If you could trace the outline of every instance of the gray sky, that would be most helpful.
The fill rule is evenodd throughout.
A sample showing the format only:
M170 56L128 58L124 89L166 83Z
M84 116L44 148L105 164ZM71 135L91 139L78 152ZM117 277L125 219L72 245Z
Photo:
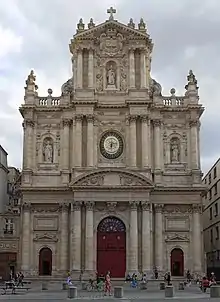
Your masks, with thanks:
M53 95L59 95L61 85L71 76L71 61L68 46L70 38L75 34L76 25L81 16L86 24L92 16L96 24L105 21L107 17L106 10L111 6L117 7L116 19L127 24L131 17L138 23L142 16L147 23L148 30L154 43L154 49L152 69L152 75L163 85L163 94L167 95L172 87L176 88L177 94L183 94L189 69L193 69L198 81L200 97L200 102L207 108L202 118L201 137L201 146L202 166L205 173L219 157L220 136L217 130L220 125L220 92L219 88L220 80L220 41L219 37L220 25L220 0L104 0L83 0L79 1L67 0L9 0L0 2L0 130L0 143L9 153L8 160L10 165L21 167L22 151L22 120L18 111L19 105L23 102L24 88L26 78L31 68L35 70L37 77L37 83L39 87L39 95L46 96L48 87L54 90Z

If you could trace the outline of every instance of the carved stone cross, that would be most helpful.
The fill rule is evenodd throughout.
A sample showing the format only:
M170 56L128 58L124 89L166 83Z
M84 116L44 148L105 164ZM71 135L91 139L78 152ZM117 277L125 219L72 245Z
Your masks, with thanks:
M112 15L116 13L116 9L115 9L112 7L110 7L107 11L108 14L110 14L109 19L110 20L114 20L114 15Z

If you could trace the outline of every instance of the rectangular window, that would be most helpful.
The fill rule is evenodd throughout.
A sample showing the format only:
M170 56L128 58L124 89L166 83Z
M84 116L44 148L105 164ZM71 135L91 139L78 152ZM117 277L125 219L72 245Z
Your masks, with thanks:
M209 199L212 199L212 189L210 189L209 192Z
M210 210L210 220L212 220L212 208L211 206L209 212Z
M209 184L211 184L211 174L209 174L208 178L209 176Z
M217 193L217 182L214 186L214 195L218 194Z
M207 179L205 177L205 184L207 184Z
M218 203L215 203L215 216L218 216Z
M211 228L210 233L210 240L212 244L213 241L213 230Z
M217 225L215 229L216 229L216 240L219 240L219 227Z
M214 180L217 176L217 170L215 166L214 171Z
M13 234L14 226L13 219L7 218L5 218L4 234Z

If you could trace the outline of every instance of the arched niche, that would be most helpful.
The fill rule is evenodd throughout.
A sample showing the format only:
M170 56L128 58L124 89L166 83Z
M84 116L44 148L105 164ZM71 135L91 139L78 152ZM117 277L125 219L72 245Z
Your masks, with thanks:
M39 254L39 275L42 276L51 276L52 274L52 250L48 247L44 247L40 249Z
M103 77L104 81L104 89L109 90L119 90L120 88L120 71L119 64L117 61L117 60L112 59L107 61L106 61L104 65L104 73Z
M170 257L171 257L170 261L171 269L171 275L177 277L184 276L184 253L182 249L180 248L176 248L172 249Z

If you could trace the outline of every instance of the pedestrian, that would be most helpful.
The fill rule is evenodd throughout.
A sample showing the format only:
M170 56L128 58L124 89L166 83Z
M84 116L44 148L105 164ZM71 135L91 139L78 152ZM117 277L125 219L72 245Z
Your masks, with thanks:
M108 271L105 277L105 297L108 293L110 297L111 295L111 283L110 272Z

